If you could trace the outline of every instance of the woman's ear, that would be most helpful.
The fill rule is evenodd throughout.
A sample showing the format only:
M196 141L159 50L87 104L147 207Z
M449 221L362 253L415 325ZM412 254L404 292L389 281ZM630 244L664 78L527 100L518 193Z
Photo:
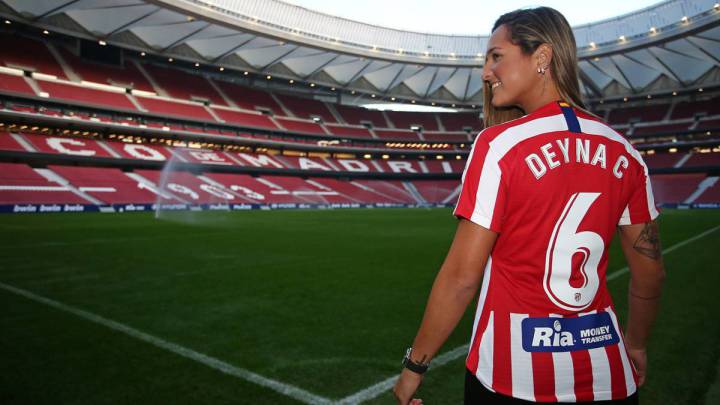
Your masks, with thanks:
M541 68L546 69L550 66L550 63L552 59L553 53L552 47L548 44L544 43L539 46L534 53L535 58L537 63L537 68Z

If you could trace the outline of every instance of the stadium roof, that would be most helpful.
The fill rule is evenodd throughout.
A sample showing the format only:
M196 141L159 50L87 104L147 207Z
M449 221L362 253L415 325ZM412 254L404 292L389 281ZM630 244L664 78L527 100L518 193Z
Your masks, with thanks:
M371 25L325 14L275 0L0 0L0 14L9 19L21 21L40 28L181 60L245 71L367 94L423 102L481 104L481 73L487 36L455 36L404 31ZM710 0L672 0L614 18L574 27L580 60L582 89L586 96L597 99L652 94L720 85L720 5Z

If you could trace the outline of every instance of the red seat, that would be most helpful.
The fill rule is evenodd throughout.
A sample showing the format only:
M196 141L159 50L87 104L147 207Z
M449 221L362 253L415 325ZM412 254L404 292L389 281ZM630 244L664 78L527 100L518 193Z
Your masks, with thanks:
M0 33L0 43L4 44L2 54L0 54L0 60L5 66L26 69L33 71L55 76L64 80L66 76L61 66L51 53L45 44L39 41L25 37L8 33Z
M38 85L53 98L69 100L75 101L90 105L98 105L128 110L137 110L131 102L125 94L85 87L81 85L73 85L64 83L38 80Z
M207 121L215 121L213 117L208 113L202 105L177 102L161 99L136 96L139 103L149 111L155 113L163 115L169 115L175 117L182 118L197 119Z
M37 96L33 90L25 80L25 78L21 76L17 76L0 73L0 91L7 93L19 93L28 95L33 96Z

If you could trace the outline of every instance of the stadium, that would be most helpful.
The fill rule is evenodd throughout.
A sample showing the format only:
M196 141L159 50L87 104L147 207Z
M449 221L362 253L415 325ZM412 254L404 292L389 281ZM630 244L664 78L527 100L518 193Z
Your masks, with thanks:
M460 179L476 136L482 130L483 68L488 36L432 34L382 27L319 12L278 0L60 0L28 1L0 0L0 226L3 231L0 261L0 360L0 403L168 403L327 404L392 403L392 386L400 370L399 360L418 326L432 281L449 246L456 221L451 214L461 190ZM720 5L714 1L668 0L627 14L575 27L582 93L589 108L633 144L647 164L657 205L668 272L663 307L650 347L650 376L641 391L642 403L720 403L720 334L714 288L720 281L716 253L720 236ZM420 391L428 404L461 404L463 363L473 319L469 310L438 356ZM621 319L626 310L628 270L616 240L612 246L607 279Z

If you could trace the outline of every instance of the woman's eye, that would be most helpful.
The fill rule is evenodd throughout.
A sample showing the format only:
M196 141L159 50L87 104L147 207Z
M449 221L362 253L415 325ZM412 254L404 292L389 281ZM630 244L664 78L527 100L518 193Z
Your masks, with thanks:
M501 58L502 55L501 55L494 53L492 54L493 60L495 60L496 61Z

